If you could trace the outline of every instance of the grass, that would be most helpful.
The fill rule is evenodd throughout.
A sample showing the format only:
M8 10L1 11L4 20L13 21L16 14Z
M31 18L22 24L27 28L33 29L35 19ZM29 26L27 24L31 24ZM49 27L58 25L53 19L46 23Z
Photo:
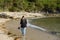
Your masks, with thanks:
M53 31L60 32L60 17L47 17L49 18L45 18L33 19L31 22L32 24L45 28L49 30L49 31Z

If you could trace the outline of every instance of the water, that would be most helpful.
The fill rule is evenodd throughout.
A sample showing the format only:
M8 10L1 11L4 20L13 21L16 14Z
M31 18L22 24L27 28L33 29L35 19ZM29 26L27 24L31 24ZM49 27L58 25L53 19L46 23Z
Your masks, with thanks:
M46 31L48 32L55 35L58 35L59 36L60 35L60 17L48 17L48 18L38 18L38 19L35 19L33 18L33 19L32 18L29 24L31 28L32 27L32 28L35 28L43 31ZM31 24L30 24L31 23Z
M34 25L30 23L29 24L29 20L27 26L30 27L37 29L44 31L48 31L47 30L41 27Z
M50 31L53 31L60 32L60 17L51 17L47 18L42 18L36 19L32 19L32 21L30 21L30 23L36 25L40 27L42 27Z
M15 21L17 20L12 20L8 22L4 25L8 27L7 28L10 32L15 34L20 37L21 35L20 30L18 30L18 28L20 25L19 24L19 20ZM40 27L29 23L29 20L27 26L30 27L34 28L45 31L47 29L41 28ZM21 39L21 40L25 40L30 39L23 36ZM37 37L36 38L33 37L35 40ZM33 35L32 33L31 37ZM36 36L35 34L34 36ZM37 36L39 37L39 35ZM28 31L28 33L29 33L29 32ZM30 38L30 35L29 36ZM38 38L38 39L39 39L40 38Z

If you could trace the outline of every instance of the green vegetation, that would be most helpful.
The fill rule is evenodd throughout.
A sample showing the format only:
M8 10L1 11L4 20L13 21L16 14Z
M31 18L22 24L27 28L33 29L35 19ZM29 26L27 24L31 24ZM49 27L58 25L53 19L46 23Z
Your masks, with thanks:
M50 31L60 32L60 17L50 17L46 18L42 18L38 19L33 19L31 23L44 28L48 29Z
M60 10L60 0L0 0L0 11L20 11L24 10L22 11L33 12L37 12L42 11L51 13L52 12L59 12Z

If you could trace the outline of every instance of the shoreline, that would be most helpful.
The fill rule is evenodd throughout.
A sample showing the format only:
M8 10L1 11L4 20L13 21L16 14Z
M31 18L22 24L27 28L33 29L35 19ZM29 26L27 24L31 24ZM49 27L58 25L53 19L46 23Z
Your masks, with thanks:
M41 39L41 40L45 40L45 38L44 37L46 36L46 40L50 39L49 40L57 40L58 38L56 36L43 32L33 28L30 28L29 26L27 30L27 40L40 40ZM12 31L12 33L14 33L17 34L21 36L21 34L17 28L19 24L18 24L18 20L16 21L15 19L14 21L10 21L5 24L6 27L8 27L9 30L10 30L10 33ZM38 34L38 38L34 38L37 37ZM17 31L17 33L15 31ZM40 37L39 35L41 35ZM21 37L20 39L22 39ZM16 24L17 21L17 24ZM9 25L7 26L7 25ZM13 28L15 28L13 29ZM34 35L36 35L34 36ZM43 35L45 35L43 36ZM33 36L31 37L31 36ZM52 37L54 37L52 38ZM11 25L12 25L12 26ZM13 27L14 26L14 27ZM35 34L34 34L35 33ZM39 34L40 33L40 34ZM42 36L42 37L41 37ZM43 37L43 38L42 38ZM43 38L44 38L44 39Z
M34 25L30 23L29 24L29 20L27 25L30 27L41 30L43 31L47 31L47 30L41 27Z
M41 40L44 40L45 38L43 39L43 37L45 37L46 36L46 40L50 39L49 40L54 40L54 39L57 39L57 37L53 35L43 32L36 29L33 29L33 28L28 28L27 38L28 38L28 40L36 40L37 39L37 40L40 40L40 38L41 38ZM10 32L12 32L13 34L17 34L17 35L21 36L21 33L19 32L20 30L17 29L19 25L19 24L18 24L19 22L18 21L10 21L5 24L6 27ZM35 38L35 36L37 36L38 35L38 38ZM21 17L23 14L20 16L19 14L20 17L19 18L21 18ZM36 16L32 16L32 18ZM18 17L15 16L17 19ZM15 31L17 31L17 33ZM33 34L36 33L36 34ZM38 34L41 33L41 34ZM40 15L39 16L40 17ZM30 34L30 33L32 33ZM47 34L45 35L45 34ZM40 35L42 35L40 36ZM31 37L31 36L33 36ZM41 37L41 36L43 36ZM44 16L45 17L45 16ZM14 28L14 29L13 28ZM40 38L39 38L40 37ZM53 37L53 38L52 38Z
M37 29L48 33L54 35L60 37L60 36L59 36L60 32L50 31L49 31L46 29L42 27L38 26L35 25L31 23L30 26L31 24L32 28L35 28L33 27L34 25L36 30ZM33 19L40 19L38 18L34 18L30 19L30 21ZM41 17L44 18L49 18L47 17Z
M37 39L38 40L39 39L40 40L41 39L41 40L44 40L45 39L44 37L46 37L46 40L54 40L54 39L56 40L59 39L57 36L52 35L48 33L30 27L27 27L27 35L26 36L27 36L27 40L36 40ZM7 23L6 25L8 24L7 28L9 29L9 31L12 31L12 33L13 33L19 36L20 35L21 38L21 33L19 29L17 29L19 25L19 21L18 20L16 21L16 20L14 20ZM12 26L9 26L9 25L12 25ZM16 32L16 31L18 31ZM40 35L42 35L40 36ZM41 36L43 36L41 37ZM35 38L35 37L37 37ZM12 24L11 23L12 23ZM14 29L13 28L14 28ZM43 37L43 38L42 38ZM43 38L44 38L44 39Z

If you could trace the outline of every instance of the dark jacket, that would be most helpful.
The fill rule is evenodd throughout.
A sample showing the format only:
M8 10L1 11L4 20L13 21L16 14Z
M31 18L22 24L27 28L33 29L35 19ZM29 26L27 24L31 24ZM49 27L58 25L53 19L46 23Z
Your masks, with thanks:
M21 19L20 24L21 24L21 28L23 28L27 27L27 20L25 19Z

